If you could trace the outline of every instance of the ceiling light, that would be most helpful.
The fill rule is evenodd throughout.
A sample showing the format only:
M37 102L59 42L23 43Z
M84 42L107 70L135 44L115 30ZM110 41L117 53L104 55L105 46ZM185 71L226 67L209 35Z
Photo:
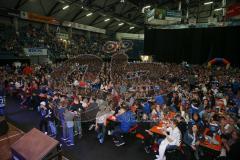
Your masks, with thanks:
M61 9L65 10L70 7L68 6L70 5L67 5L65 6Z
M85 16L90 16L94 13L89 13Z
M107 19L103 20L106 22L110 20L108 17Z
M152 6L148 5L143 8L147 9L151 7Z
M125 24L124 23L120 23L117 25L121 26Z
M136 27L132 26L129 28L131 30L135 28Z
M146 10L152 8L150 7L152 6L148 5L143 7L141 12L144 13L145 13Z
M213 10L215 11L220 11L224 8L217 8L215 9Z
M213 1L208 1L210 2L205 2L204 5L208 5L213 4Z

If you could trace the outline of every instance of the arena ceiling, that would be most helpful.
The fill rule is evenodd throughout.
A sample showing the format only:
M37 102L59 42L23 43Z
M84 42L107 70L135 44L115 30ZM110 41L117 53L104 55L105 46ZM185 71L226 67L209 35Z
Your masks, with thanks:
M47 16L51 16L63 21L65 20L93 26L106 29L112 32L124 32L139 33L143 32L144 28L144 15L142 12L142 8L147 5L158 6L169 9L178 9L178 4L179 0L0 0L0 6L6 8L18 9L18 10L35 12L36 13ZM211 0L182 0L182 7L183 15L186 14L186 8L189 8L189 16L200 18L206 18L212 15L213 9L221 5L222 0L213 0L215 5L202 6L203 3ZM66 9L62 9L66 6L70 6ZM227 0L228 3L231 0Z

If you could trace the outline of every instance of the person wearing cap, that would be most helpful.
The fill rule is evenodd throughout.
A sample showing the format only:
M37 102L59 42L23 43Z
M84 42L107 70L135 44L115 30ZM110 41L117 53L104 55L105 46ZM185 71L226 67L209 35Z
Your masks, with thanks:
M47 105L45 101L42 101L40 104L39 108L40 116L40 121L39 126L41 131L44 131L46 134L48 131L48 119L47 114L48 116L48 110L46 105Z

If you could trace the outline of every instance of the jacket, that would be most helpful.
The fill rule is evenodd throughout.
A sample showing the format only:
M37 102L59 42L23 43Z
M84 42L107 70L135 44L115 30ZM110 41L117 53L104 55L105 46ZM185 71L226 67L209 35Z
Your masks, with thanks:
M120 127L123 132L127 133L131 127L135 125L136 124L136 120L133 113L130 111L126 111L128 112L125 112L122 114L116 117L118 122L120 122Z

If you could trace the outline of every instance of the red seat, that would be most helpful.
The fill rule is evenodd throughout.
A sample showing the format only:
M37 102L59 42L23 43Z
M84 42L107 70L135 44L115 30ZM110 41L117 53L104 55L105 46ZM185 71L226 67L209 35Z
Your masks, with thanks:
M142 140L144 140L144 136L142 134L138 133L137 135L136 133L136 137Z
M128 132L131 133L135 131L136 131L136 130L138 127L137 123L135 126L134 124L134 126L130 128Z

